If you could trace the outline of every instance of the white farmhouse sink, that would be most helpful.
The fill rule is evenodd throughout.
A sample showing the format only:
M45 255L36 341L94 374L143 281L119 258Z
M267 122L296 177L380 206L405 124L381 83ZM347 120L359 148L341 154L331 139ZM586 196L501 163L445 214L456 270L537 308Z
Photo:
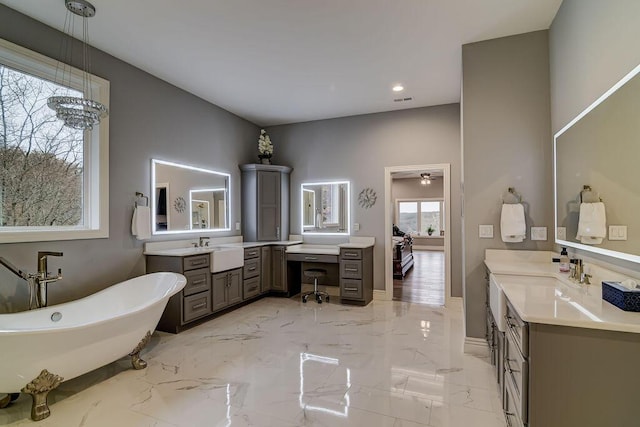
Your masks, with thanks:
M490 306L498 331L505 332L506 328L506 322L505 318L506 312L506 297L502 289L497 282L494 275L492 273L490 276L489 292Z
M230 248L226 247L215 247L211 253L211 263L210 261L211 272L215 273L244 266L244 249L241 247L234 247Z

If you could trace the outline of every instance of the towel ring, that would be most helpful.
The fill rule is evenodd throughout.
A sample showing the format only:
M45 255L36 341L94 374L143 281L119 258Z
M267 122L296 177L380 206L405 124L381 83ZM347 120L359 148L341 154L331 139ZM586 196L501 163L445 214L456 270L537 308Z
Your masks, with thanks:
M584 185L583 188L580 193L580 202L583 203L594 203L601 202L602 200L599 196L597 192L593 191L590 185Z
M148 206L149 204L149 198L142 193L140 192L136 192L135 194L137 199L134 204L134 207L143 206Z
M520 194L516 192L514 188L513 187L509 187L506 193L504 193L502 198L503 204L517 204L522 202L522 198Z

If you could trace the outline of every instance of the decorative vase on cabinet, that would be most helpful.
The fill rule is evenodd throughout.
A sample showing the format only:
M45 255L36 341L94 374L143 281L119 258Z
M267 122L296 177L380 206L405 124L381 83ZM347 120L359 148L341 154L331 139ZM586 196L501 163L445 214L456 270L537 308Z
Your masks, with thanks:
M246 164L240 166L242 173L242 229L244 241L278 241L287 239L289 232L289 178L292 167L263 164Z

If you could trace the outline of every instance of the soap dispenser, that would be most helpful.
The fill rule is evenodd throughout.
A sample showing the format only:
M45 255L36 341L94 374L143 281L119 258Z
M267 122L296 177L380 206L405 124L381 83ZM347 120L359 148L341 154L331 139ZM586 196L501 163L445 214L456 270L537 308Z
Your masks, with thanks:
M565 272L565 273L570 271L570 263L567 250L566 247L563 247L560 256L559 271L561 272Z

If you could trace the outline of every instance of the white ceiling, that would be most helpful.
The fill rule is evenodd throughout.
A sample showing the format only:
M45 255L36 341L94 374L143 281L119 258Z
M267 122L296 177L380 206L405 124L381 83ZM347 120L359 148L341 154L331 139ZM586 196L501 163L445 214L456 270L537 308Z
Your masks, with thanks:
M460 102L461 44L549 28L562 0L181 0L91 0L97 10L96 16L89 21L91 44L166 81L262 126ZM58 29L63 29L66 10L63 0L0 0L4 4ZM412 97L413 101L393 102L398 96L390 90L395 83L402 83L406 88L400 97Z

